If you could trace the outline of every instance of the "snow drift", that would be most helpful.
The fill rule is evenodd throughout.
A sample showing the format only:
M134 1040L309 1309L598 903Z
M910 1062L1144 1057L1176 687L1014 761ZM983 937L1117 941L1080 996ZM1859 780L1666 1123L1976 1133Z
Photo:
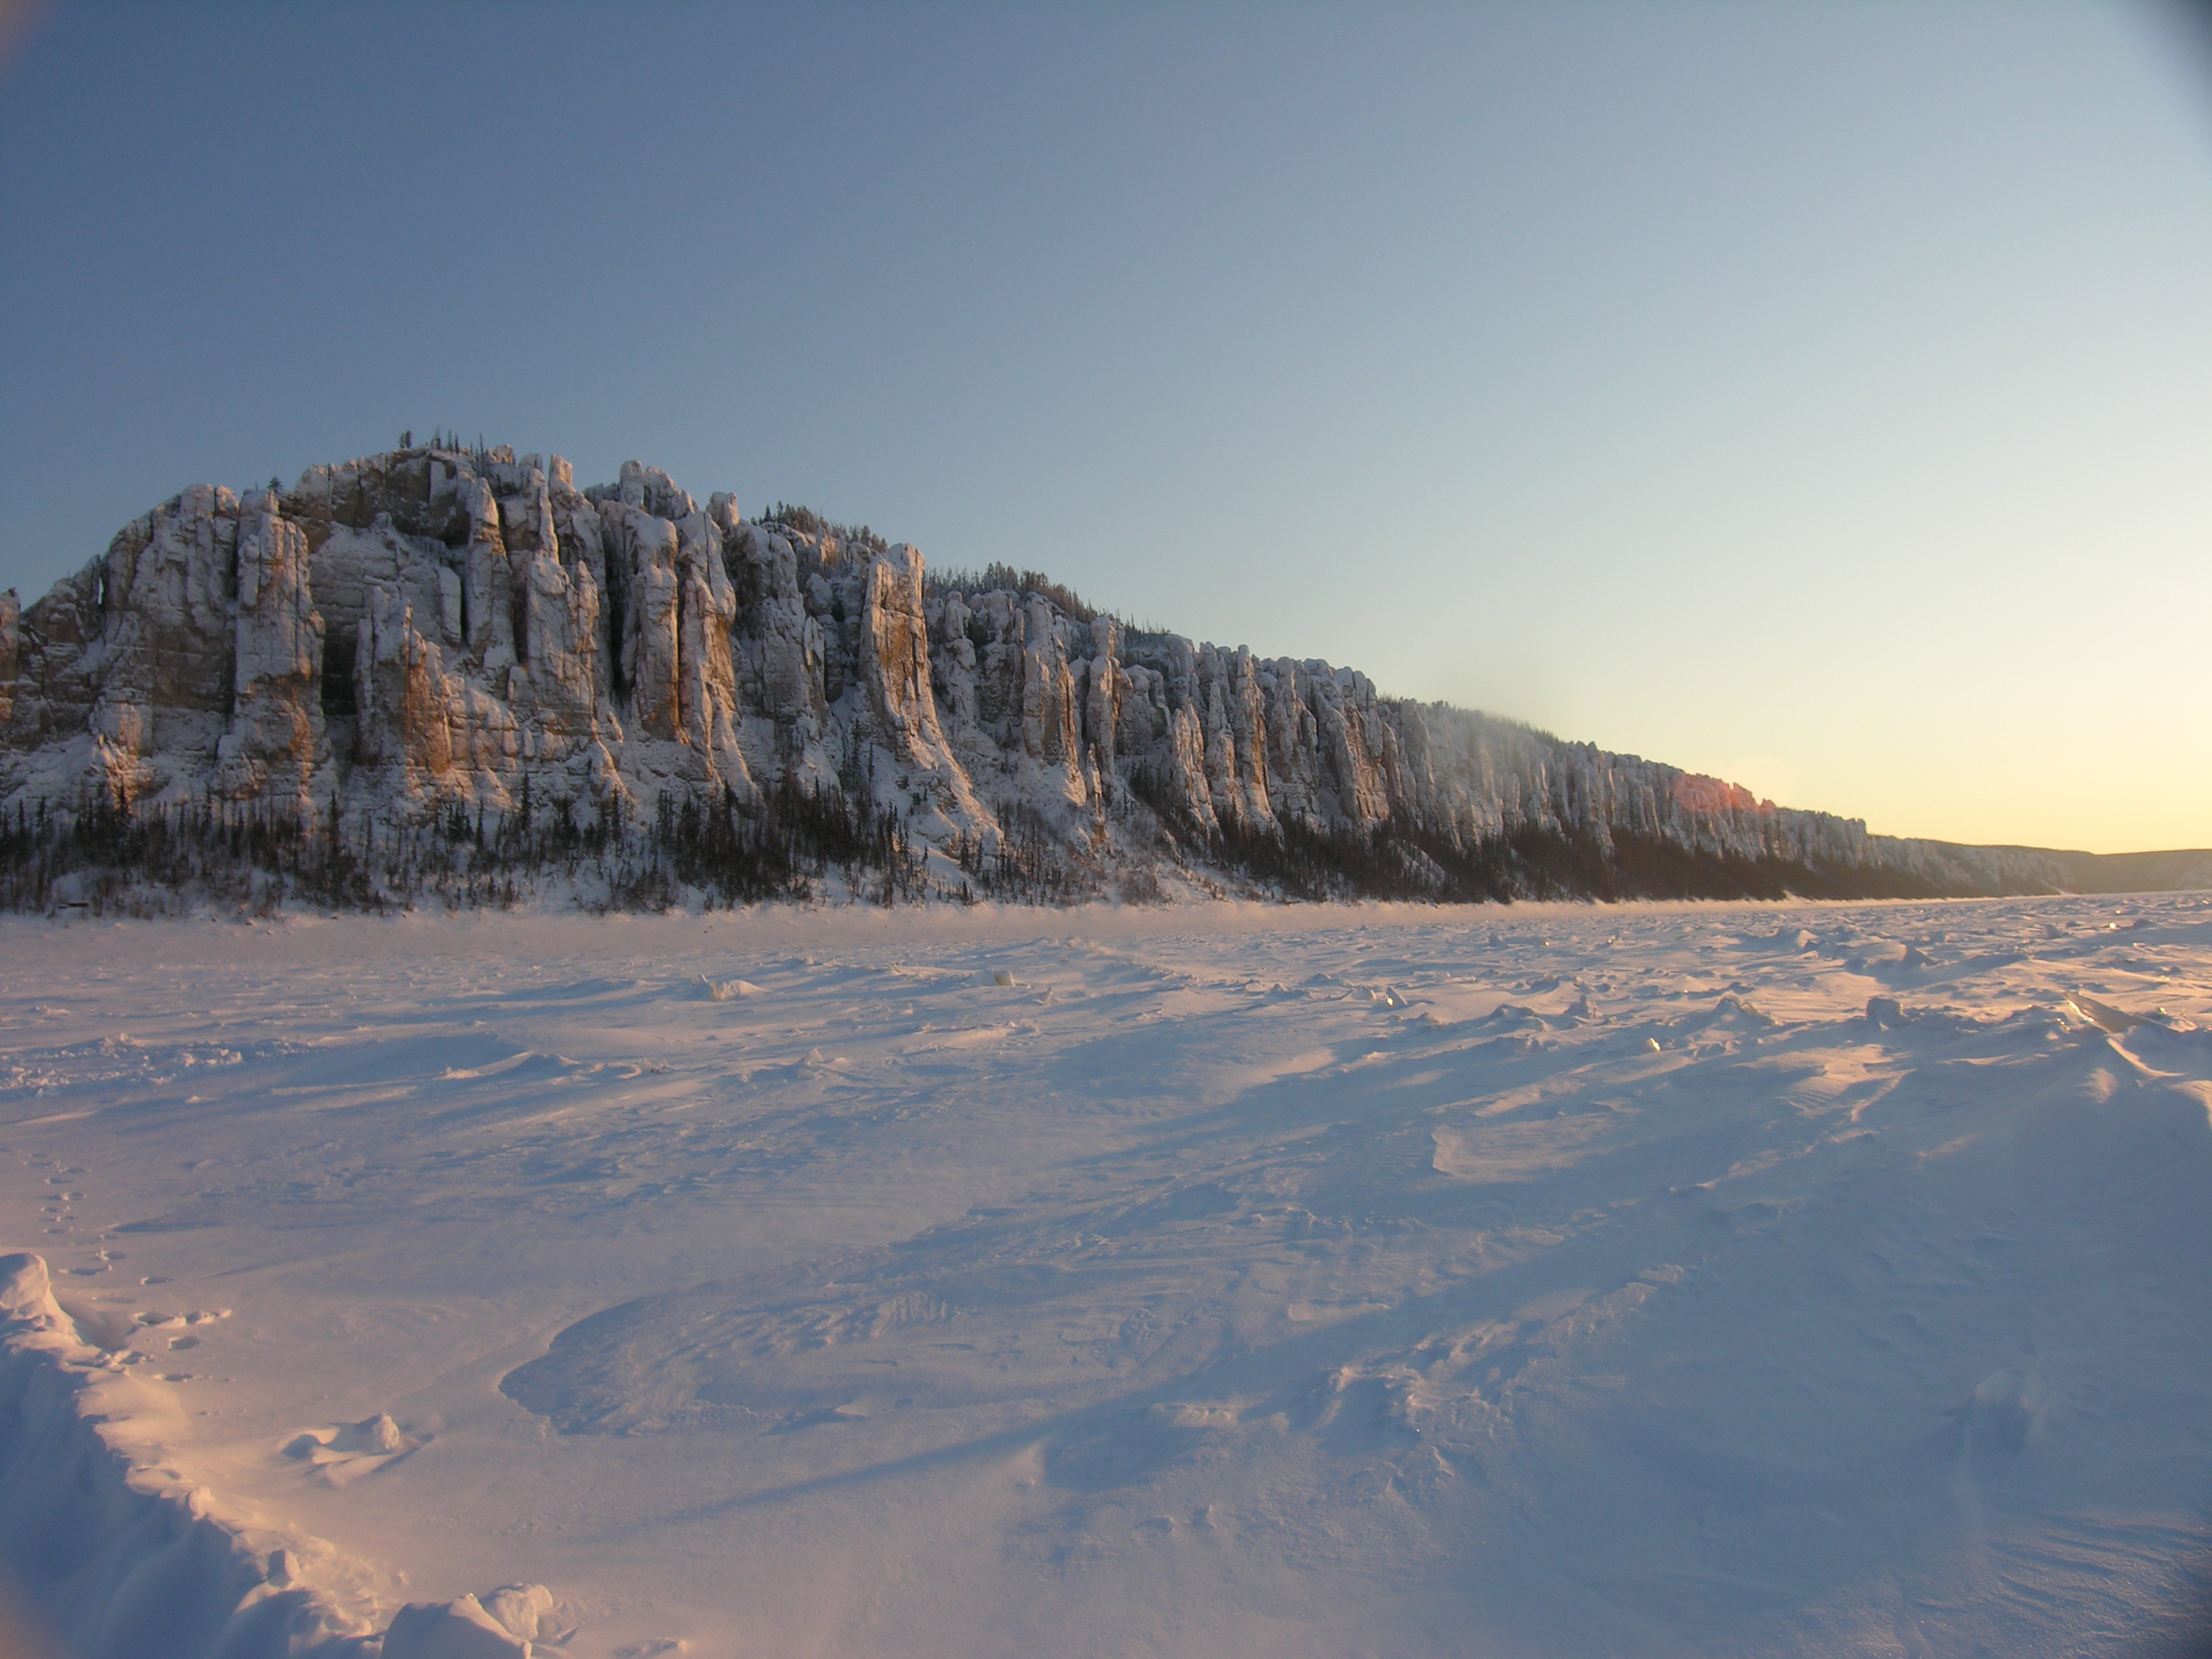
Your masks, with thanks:
M803 1652L939 1659L1010 1653L1320 1659L1367 1649L1413 1655L2164 1656L2203 1634L2212 1582L2212 902L2182 896L1840 907L1281 908L790 913L598 919L539 915L89 927L0 921L0 1243L38 1249L9 1261L0 1547L85 1651L127 1659L383 1638L385 1659L544 1647L568 1659ZM160 1608L182 1637L100 1620Z
M158 1654L185 1659L273 1659L291 1655L348 1659L364 1651L356 1626L310 1588L293 1582L301 1550L228 1522L210 1511L207 1493L133 1461L102 1436L100 1394L104 1386L127 1386L96 1324L89 1334L53 1299L46 1261L34 1254L0 1256L0 1552L18 1573L34 1606L51 1618L71 1653L83 1659L132 1659Z

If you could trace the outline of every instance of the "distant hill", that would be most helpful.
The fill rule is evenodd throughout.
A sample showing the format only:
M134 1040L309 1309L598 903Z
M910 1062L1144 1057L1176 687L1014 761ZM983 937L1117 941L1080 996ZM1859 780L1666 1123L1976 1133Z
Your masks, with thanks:
M2006 848L2008 852L2038 854L2057 865L2061 876L2055 884L2065 891L2092 894L2212 889L2212 849L2187 849L2108 854L2051 849Z

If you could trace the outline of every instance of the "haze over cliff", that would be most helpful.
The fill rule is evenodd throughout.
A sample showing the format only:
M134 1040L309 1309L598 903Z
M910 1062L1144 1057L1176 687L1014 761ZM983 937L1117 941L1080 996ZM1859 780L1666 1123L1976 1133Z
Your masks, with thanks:
M1893 839L1831 814L1780 809L1731 784L1450 707L1387 697L1364 672L1136 629L1037 578L931 579L919 551L793 510L750 520L728 493L699 502L660 470L626 462L617 483L579 489L564 460L436 442L307 471L289 490L192 487L122 528L106 551L30 606L0 599L0 810L15 826L119 808L403 833L464 813L520 832L673 821L686 804L741 824L834 807L842 825L878 826L920 893L944 890L963 872L1050 867L1045 893L1153 895L1164 872L1280 891L1511 897L1522 893L1923 894L2049 890L2099 884L2083 856ZM2142 886L2212 879L2212 867L2185 859Z

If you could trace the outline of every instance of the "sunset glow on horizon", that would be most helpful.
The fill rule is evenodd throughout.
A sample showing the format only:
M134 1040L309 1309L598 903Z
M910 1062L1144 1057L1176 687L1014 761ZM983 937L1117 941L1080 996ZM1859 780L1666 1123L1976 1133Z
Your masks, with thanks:
M0 483L12 506L0 577L29 601L101 551L119 526L190 483L283 480L438 425L572 459L580 485L635 458L755 509L781 498L914 542L934 566L1039 568L1106 609L1222 643L1359 668L1390 694L1474 707L1903 836L2110 851L2212 846L2212 58L2183 10L2129 4L901 8L124 7L88 3L23 9L0 106Z

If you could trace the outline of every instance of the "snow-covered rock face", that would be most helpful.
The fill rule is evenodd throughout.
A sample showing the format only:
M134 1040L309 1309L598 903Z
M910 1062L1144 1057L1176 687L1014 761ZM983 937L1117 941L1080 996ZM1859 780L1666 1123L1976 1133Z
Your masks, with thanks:
M327 758L319 688L325 639L325 622L313 605L307 539L302 528L282 517L276 498L269 494L240 515L236 533L234 648L232 656L234 699L228 728L219 741L218 787L228 798L311 799L317 763Z
M1456 847L1529 830L1581 837L1604 854L1625 834L1699 853L1916 874L1956 890L2060 884L2034 856L1870 837L1859 822L1775 808L1734 786L1450 708L1389 700L1361 672L1131 631L1111 619L1069 617L1036 592L929 592L921 553L744 520L726 493L703 508L662 471L626 462L617 483L580 491L561 458L418 447L308 471L292 489L249 495L198 485L123 528L106 553L29 607L0 598L0 805L71 808L103 793L146 803L257 803L307 817L337 810L394 822L456 804L507 813L523 800L583 818L612 799L647 813L663 791L729 792L743 806L779 783L872 793L926 841L995 844L1015 809L1073 847L1157 844L1157 817L1179 835L1370 834L1389 825Z

